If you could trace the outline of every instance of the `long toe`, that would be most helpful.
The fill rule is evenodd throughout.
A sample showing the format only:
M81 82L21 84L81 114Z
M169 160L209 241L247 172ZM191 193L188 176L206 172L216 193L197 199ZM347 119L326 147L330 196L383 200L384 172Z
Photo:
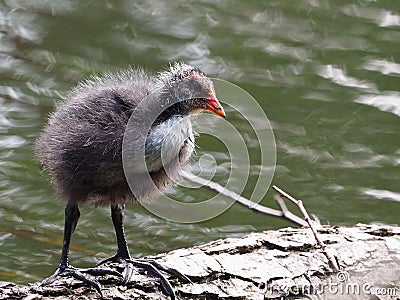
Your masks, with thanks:
M120 256L116 254L117 255L115 255L103 260L96 264L96 267L106 264L111 263L118 263L121 259L121 257Z
M74 278L86 283L91 286L95 288L98 293L103 297L102 290L101 286L97 279L93 278L90 278L84 275L84 274L77 270L75 270L69 274L70 276L74 277Z
M156 268L163 271L164 272L174 276L181 280L182 282L187 283L192 283L192 281L185 275L176 269L164 266L153 259L142 259L141 261L147 262L154 266Z
M121 273L115 270L110 269L94 268L90 268L86 269L81 269L81 272L89 274L94 276L98 276L111 275L119 277L123 277L125 276Z
M134 272L134 268L133 264L129 262L125 262L124 267L123 275L124 279L124 284L127 284L131 279Z
M130 259L132 260L127 260L128 264L132 264L132 265L143 269L147 271L147 273L151 276L159 279L162 289L165 295L171 297L169 298L174 299L176 298L174 290L171 284L167 278L161 273L159 269L163 271L167 270L169 269L157 263L155 265L154 262L155 261L143 259ZM161 268L157 267L161 266Z
M65 267L59 267L53 275L48 278L43 280L40 284L40 286L45 286L51 284L57 280L62 277L72 277L83 282L88 284L90 286L94 287L98 293L102 296L102 292L101 285L96 278L90 276L86 276L87 273L94 276L111 275L120 277L124 277L121 273L114 270L107 269L93 268L79 269L71 266Z

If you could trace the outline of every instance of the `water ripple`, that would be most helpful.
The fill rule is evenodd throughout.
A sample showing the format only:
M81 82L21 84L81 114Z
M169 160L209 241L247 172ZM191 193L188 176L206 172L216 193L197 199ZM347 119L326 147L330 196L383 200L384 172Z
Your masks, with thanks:
M387 91L382 94L366 95L362 95L355 99L354 102L375 107L382 111L390 112L400 117L400 92L391 91Z
M17 148L22 146L25 145L26 141L25 139L19 136L8 136L4 137L1 137L0 140L0 148Z
M381 27L393 27L400 26L400 15L396 14L391 11L379 8L365 7L353 4L353 5L344 6L341 11L346 15L359 18L365 19L370 21L376 24Z
M386 190L382 190L367 188L363 188L359 190L366 195L371 196L377 199L382 199L389 200L393 201L400 202L400 193Z
M400 74L400 64L396 63L393 61L391 61L383 59L378 59L372 58L367 60L363 66L364 69L372 71L377 71L385 75L394 75L399 76Z
M328 79L337 84L348 87L354 87L362 89L370 90L371 92L378 91L374 83L369 82L365 80L361 80L347 75L346 72L337 66L329 65L324 65L317 68L317 73L322 77Z

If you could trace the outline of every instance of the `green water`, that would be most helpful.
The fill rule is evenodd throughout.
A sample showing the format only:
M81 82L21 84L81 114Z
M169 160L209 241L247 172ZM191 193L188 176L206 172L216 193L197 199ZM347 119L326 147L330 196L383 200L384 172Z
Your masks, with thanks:
M235 83L253 95L264 109L274 129L277 147L277 167L273 182L303 200L310 213L316 214L323 223L338 224L372 223L399 224L400 198L399 178L400 154L400 4L399 0L373 1L224 1L173 2L141 1L135 5L133 1L30 1L0 0L0 280L25 283L40 279L52 273L58 262L62 239L64 202L58 198L33 154L32 145L59 98L80 80L92 74L131 66L141 66L153 73L173 61L182 60L199 67L210 75ZM131 251L138 256L158 253L226 237L292 225L286 221L256 214L236 204L217 218L198 224L180 224L157 218L138 205L129 205L126 212L126 229ZM115 252L115 237L107 208L81 207L82 216L73 240L72 263L76 266L89 266ZM211 150L219 162L227 158L224 147L205 136L198 139L200 154ZM209 191L178 188L171 192L185 201L213 195ZM274 207L273 192L268 191L262 203ZM248 187L243 194L248 195L252 192ZM224 174L217 174L222 183ZM240 120L231 119L234 125Z

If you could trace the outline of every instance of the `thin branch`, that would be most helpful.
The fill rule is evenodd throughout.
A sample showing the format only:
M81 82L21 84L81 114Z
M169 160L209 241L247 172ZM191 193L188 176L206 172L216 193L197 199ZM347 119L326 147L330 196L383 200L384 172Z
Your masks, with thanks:
M285 202L284 201L279 195L275 195L274 198L274 199L278 204L281 208L282 213L282 217L289 219L296 219L298 224L300 224L305 227L308 227L308 223L291 212L290 211L287 207Z
M202 178L188 172L182 174L184 178L194 183L198 184L232 199L241 204L255 211L265 214L277 217L282 217L289 220L294 223L301 226L307 226L307 223L301 218L297 216L289 211L284 203L278 202L282 210L278 210L266 207L249 200L234 192L227 189L219 184Z
M320 238L316 229L314 225L314 223L309 216L301 200L298 200L293 197L278 187L274 185L273 188L275 190L283 197L287 199L296 205L304 216L304 219L307 223L312 231L315 238L317 242L320 246L322 250L322 251L328 260L329 264L334 271L339 271L339 267L336 259L334 259L327 250L327 248L325 244Z

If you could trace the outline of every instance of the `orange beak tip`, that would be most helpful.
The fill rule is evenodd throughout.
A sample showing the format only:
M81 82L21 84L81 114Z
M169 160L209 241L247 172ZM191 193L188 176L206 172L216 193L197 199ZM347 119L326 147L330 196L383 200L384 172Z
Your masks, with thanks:
M226 115L223 108L217 99L208 99L207 102L207 106L206 110L207 110L221 117L226 118Z

